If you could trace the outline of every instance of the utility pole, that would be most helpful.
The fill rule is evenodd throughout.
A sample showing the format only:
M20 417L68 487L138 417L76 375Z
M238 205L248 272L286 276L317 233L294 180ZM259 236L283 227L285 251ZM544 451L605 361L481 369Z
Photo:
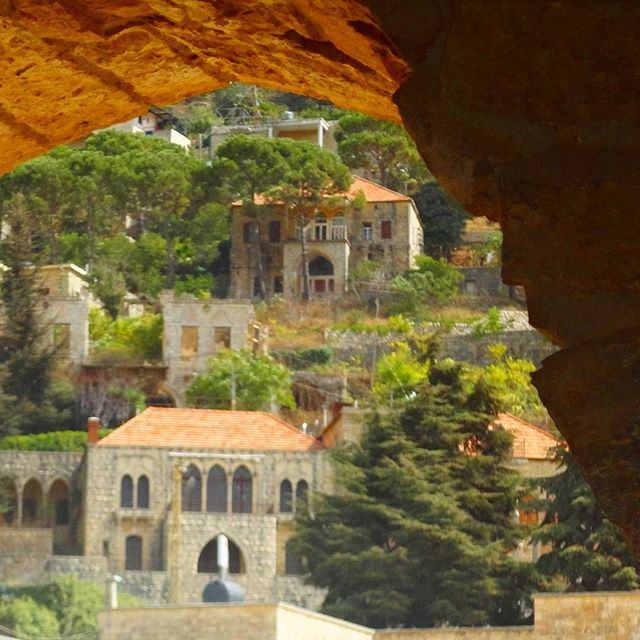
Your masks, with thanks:
M236 377L235 366L233 366L231 374L231 410L236 410Z

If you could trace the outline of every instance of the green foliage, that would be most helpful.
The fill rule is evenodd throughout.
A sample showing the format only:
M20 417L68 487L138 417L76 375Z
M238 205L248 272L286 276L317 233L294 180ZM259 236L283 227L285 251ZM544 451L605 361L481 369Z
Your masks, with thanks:
M500 309L496 307L492 307L487 311L486 316L472 323L471 327L472 335L475 339L480 339L488 335L501 333L511 325L513 321L509 320L503 320L500 313Z
M424 253L436 258L449 258L452 252L460 242L468 215L464 210L447 196L436 182L425 182L412 197L416 205L424 231Z
M481 383L490 388L500 410L507 411L534 421L542 420L547 416L537 391L531 381L531 373L537 369L534 363L528 360L517 358L507 355L506 348L502 343L489 346L489 352L494 360L484 368L468 366L468 374L475 384Z
M435 259L429 256L423 255L416 258L417 269L392 279L392 285L398 294L397 299L390 307L392 313L419 317L426 303L436 300L442 302L449 300L458 293L463 276L443 259Z
M316 365L322 365L327 364L331 361L333 353L329 347L324 346L320 347L301 349L280 349L272 352L274 359L282 362L291 369L296 370L300 370L307 369Z
M479 265L491 264L494 265L499 265L501 261L501 253L503 237L501 231L492 231L489 235L488 239L482 244L474 246L472 251L474 262Z
M105 598L105 587L97 584L81 582L74 576L60 576L51 582L42 585L15 587L8 587L9 599L0 604L0 624L18 630L16 611L28 621L34 619L36 611L41 629L31 626L29 632L25 629L20 632L33 638L44 637L71 637L82 636L85 640L98 639L99 633L97 613L104 608ZM141 600L129 594L121 593L119 599L123 605L139 606L143 604ZM50 625L45 631L44 622Z
M103 362L133 362L156 361L162 357L162 343L163 317L159 314L146 313L136 317L120 317L114 320L98 309L91 309L89 316L89 335L94 347L93 359Z
M291 379L289 370L266 354L256 354L247 349L238 351L223 350L209 360L207 371L196 376L187 389L186 394L189 405L197 407L227 409L231 408L232 389L235 383L236 408L246 410L269 410L272 402L281 407L295 408L295 402L291 390Z
M93 279L93 291L114 317L119 313L125 289L154 298L163 287L172 288L178 279L188 280L208 271L216 258L218 245L228 238L228 217L223 186L225 173L223 165L208 166L180 148L156 137L138 136L112 131L105 131L90 137L81 149L62 148L25 164L15 171L0 178L0 216L7 218L13 197L20 193L38 229L38 257L45 262L70 261L90 267ZM123 234L128 224L131 238Z
M339 154L345 164L352 169L365 170L376 181L387 187L404 192L410 187L414 187L428 176L428 172L417 151L413 142L404 129L398 125L387 121L380 121L360 113L349 113L340 118L335 134Z
M395 350L379 359L376 366L374 392L376 396L382 404L400 398L406 398L419 385L427 379L430 367L428 361L424 361L411 349L409 344L403 342L396 345Z
M18 637L39 638L53 638L60 635L60 625L54 613L46 607L26 595L12 600L0 601L0 625L15 631Z
M371 416L362 445L336 451L340 491L339 495L318 495L314 499L312 512L297 515L297 531L293 545L305 560L311 583L327 589L323 612L373 627L408 626L511 624L522 623L522 606L533 587L533 567L513 561L508 555L524 533L512 517L522 490L519 475L505 467L510 455L511 436L502 430L491 430L493 400L480 384L468 389L458 365L430 362L428 379L414 388L400 410Z
M564 591L607 591L634 590L640 588L640 580L636 568L636 561L626 545L621 530L609 521L598 505L591 489L585 481L575 460L569 451L561 448L556 452L556 462L563 470L559 474L539 481L539 488L546 497L536 503L535 508L545 513L543 523L533 534L532 539L552 549L542 554L537 563L537 568L547 579L549 586L560 585Z
M83 452L87 441L87 435L86 431L78 431L62 430L52 432L33 434L5 436L0 439L0 450L45 451ZM99 429L100 439L111 433L112 429Z

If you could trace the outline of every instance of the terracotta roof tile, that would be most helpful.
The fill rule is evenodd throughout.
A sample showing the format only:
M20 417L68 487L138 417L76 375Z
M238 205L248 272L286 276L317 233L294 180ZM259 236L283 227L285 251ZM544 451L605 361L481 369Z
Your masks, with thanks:
M150 407L98 442L98 446L145 447L183 449L197 449L223 451L309 451L322 448L320 441L289 424L272 414L265 412Z
M337 195L346 195L351 199L361 192L364 194L367 202L410 202L411 198L403 194L394 191L367 179L354 175L352 183L348 191ZM264 195L260 194L254 197L254 202L259 205L265 204L265 200ZM237 200L232 203L233 206L241 206L243 201Z
M507 413L500 413L494 424L513 434L513 440L512 457L534 460L552 459L553 455L552 449L556 447L561 443L550 433L542 428L514 415Z

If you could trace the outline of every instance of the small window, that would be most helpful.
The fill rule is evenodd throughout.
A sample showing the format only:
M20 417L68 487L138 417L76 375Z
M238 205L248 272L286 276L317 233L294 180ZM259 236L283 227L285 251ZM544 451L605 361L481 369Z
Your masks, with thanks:
M133 508L133 481L130 475L126 475L121 479L120 498L120 506L123 508Z
M138 479L137 492L137 508L149 508L149 481L147 475L143 475Z
M214 347L216 351L223 349L229 349L231 346L231 327L214 327Z
M207 491L206 506L207 512L214 512L223 513L227 512L227 477L225 471L218 464L210 469L207 478Z
M381 223L381 239L386 240L392 239L392 222L389 220L382 220Z
M250 471L244 466L240 466L235 472L233 476L232 487L232 513L252 513L252 479Z
M142 570L142 539L138 536L133 535L126 538L125 551L125 570Z
M296 499L297 503L306 505L308 502L308 484L305 480L301 480L297 483L296 490Z
M368 222L363 222L362 225L362 236L363 240L369 241L372 240L372 223Z
M182 479L182 511L187 512L200 512L202 508L202 484L201 475L196 465L190 464L183 474Z
M274 294L282 294L284 289L283 286L283 277L281 276L275 276L273 279L273 290Z
M107 540L103 540L102 543L102 554L105 558L109 556L109 541Z
M243 239L244 243L252 243L257 241L258 237L258 229L256 221L251 221L243 224Z
M277 243L281 241L281 222L278 220L273 220L269 222L269 243Z
M293 511L293 490L291 482L287 479L286 479L281 482L280 487L280 505L279 509L281 513L289 513Z
M194 326L183 326L181 329L181 357L184 359L190 359L195 357L198 352L198 327Z
M257 277L255 277L253 283L253 296L258 298L261 294L260 279Z

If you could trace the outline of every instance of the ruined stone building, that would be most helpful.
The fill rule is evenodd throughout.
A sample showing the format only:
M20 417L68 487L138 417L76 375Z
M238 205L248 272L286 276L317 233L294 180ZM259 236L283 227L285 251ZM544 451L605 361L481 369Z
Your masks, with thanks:
M376 261L383 277L390 278L412 268L417 254L422 252L422 229L416 208L411 198L355 175L343 205L333 204L320 211L304 228L310 277L311 295L315 298L328 298L342 294L348 290L350 274L362 260ZM267 292L289 298L301 296L303 267L300 231L297 221L288 218L282 206L277 204L270 206L267 213L258 219L246 215L238 202L232 209L231 287L233 297L250 298L259 294L259 271L262 266Z

